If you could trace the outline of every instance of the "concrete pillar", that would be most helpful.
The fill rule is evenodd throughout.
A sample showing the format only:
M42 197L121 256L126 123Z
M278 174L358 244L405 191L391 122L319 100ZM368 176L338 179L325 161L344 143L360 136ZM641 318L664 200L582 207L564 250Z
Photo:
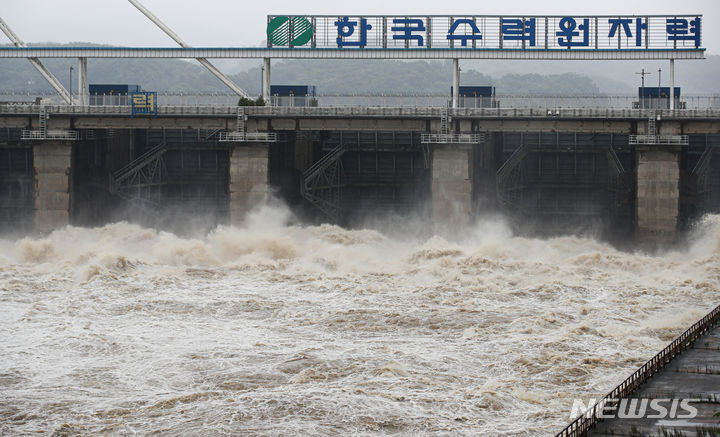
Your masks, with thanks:
M72 143L68 141L44 141L36 143L33 147L35 190L35 231L44 233L68 225L70 220L72 177Z
M270 106L270 101L271 71L271 62L270 58L264 58L263 61L262 90L262 95L266 105Z
M675 107L675 94L674 90L675 86L675 71L674 73L675 64L674 59L670 59L670 98L669 109L674 111Z
M250 145L246 144L241 144L233 146L230 153L229 186L230 200L229 198L230 223L236 225L241 224L247 213L255 207L264 204L268 199L269 194L268 177L268 154L269 148L268 144L259 143Z
M432 215L433 229L436 234L452 237L459 237L470 223L472 207L472 183L471 150L469 146L447 145L435 146L432 153L431 174L432 181L431 188Z
M83 57L78 58L78 104L82 106L88 105L89 103L87 76L87 58Z
M675 242L678 222L680 187L680 147L654 146L637 147L637 190L636 207L637 239L640 244L653 249Z
M453 58L453 85L452 104L452 108L458 108L459 104L459 87L460 77L459 58Z

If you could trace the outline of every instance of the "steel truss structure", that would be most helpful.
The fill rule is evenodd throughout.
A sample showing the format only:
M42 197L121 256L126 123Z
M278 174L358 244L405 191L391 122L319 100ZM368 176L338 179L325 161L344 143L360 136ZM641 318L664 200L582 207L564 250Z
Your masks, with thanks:
M113 174L110 186L110 192L126 200L136 202L142 202L155 207L159 206L160 191L155 188L168 184L168 174L163 156L167 152L164 141L152 148Z
M342 175L343 171L342 160L342 156L345 152L345 147L341 144L332 150L324 156L312 166L303 172L301 186L301 195L312 204L322 211L324 214L336 222L339 219L341 211L340 203L341 199L341 192L344 185Z

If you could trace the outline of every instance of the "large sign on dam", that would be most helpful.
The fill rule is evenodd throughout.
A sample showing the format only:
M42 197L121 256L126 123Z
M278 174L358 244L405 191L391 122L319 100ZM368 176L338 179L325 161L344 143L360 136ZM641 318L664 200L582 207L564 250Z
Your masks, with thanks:
M570 50L575 49L603 51L668 50L694 50L701 49L702 15L636 16L401 16L270 16L267 20L268 47L288 48L297 47L319 49L449 49L455 48L505 50Z

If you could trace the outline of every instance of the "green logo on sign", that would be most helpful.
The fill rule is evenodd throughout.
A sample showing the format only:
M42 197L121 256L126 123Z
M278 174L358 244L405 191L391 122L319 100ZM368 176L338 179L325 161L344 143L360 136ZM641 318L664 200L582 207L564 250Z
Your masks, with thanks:
M267 30L268 39L272 45L281 46L285 46L289 45L296 46L301 46L306 44L311 40L313 33L312 25L308 19L304 17L294 17L280 16L274 18L268 23Z

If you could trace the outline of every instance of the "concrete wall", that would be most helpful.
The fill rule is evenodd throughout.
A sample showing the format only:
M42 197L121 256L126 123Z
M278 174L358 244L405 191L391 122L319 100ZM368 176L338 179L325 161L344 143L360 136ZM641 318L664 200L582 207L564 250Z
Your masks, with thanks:
M63 141L46 141L36 143L33 148L35 187L35 231L40 232L48 232L60 227L67 226L70 220L69 214L71 203L72 143Z
M424 131L426 128L426 122L422 120L400 119L402 120L384 119L372 119L345 118L341 119L299 119L299 130L306 130L322 131L345 130L356 131L360 130L381 131Z
M547 117L539 116L530 118L512 117L505 118L473 116L453 116L453 130L457 127L461 132L478 131L503 131L507 132L552 131L626 133L643 132L647 125L647 118L629 110L628 117L623 119L584 119L580 117ZM404 130L426 132L437 132L440 128L440 116L412 117L391 119L379 117L349 117L345 118L292 116L277 118L252 116L246 122L246 131L289 130ZM236 116L227 114L222 115L194 116L178 114L131 118L126 115L105 115L53 114L49 119L51 129L98 129L163 128L222 129L235 130ZM662 119L662 133L720 133L720 123L719 119L707 118L702 113L696 118L677 119L671 117ZM38 118L36 114L1 114L0 119L0 128L37 128Z
M680 188L680 151L675 148L656 146L648 146L637 149L637 201L636 205L637 237L638 242L642 245L653 248L673 243L676 239L678 220Z
M240 224L251 209L266 202L269 194L268 175L268 158L269 144L253 144L251 145L239 145L233 146L230 153L229 180L230 203L229 208L231 224L236 225Z
M472 183L470 146L444 145L435 147L432 153L431 176L432 180L431 187L431 193L433 230L437 234L456 238L469 225L472 211Z

